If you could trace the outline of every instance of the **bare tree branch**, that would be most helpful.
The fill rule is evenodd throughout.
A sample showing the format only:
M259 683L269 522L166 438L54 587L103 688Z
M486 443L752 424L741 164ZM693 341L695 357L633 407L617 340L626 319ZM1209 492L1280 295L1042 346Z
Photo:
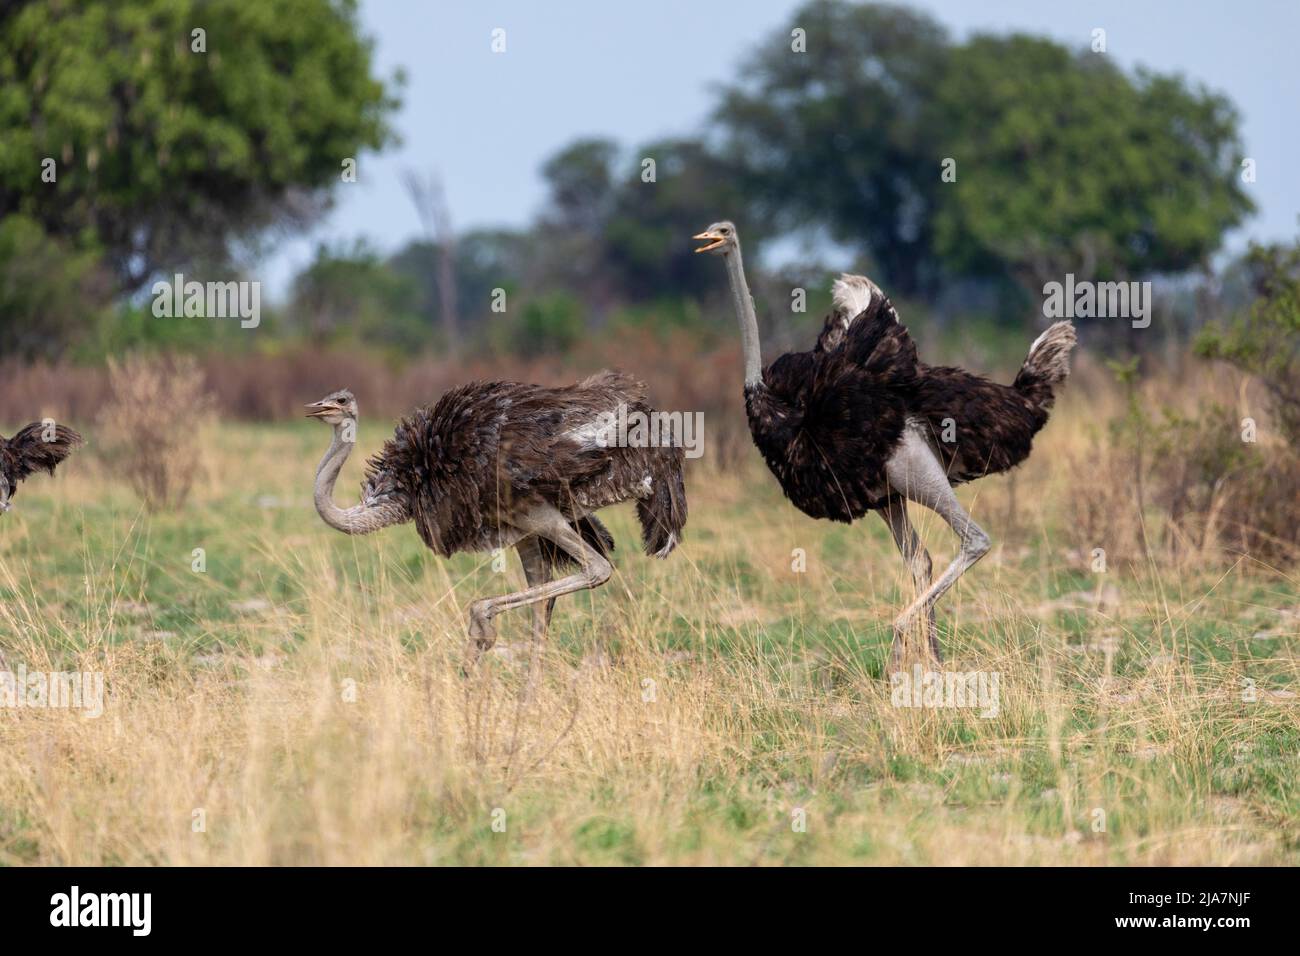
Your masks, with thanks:
M425 232L435 250L435 271L441 317L449 350L454 353L459 349L459 326L455 266L455 235L443 181L435 169L422 178L415 170L407 170L403 175L403 181Z

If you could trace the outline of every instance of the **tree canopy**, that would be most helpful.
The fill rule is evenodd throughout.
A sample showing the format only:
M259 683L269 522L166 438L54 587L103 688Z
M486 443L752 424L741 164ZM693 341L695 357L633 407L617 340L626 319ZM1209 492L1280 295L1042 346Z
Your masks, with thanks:
M1099 281L1203 266L1225 232L1254 208L1239 184L1241 155L1235 111L1223 97L1189 88L1180 78L1141 72L1130 78L1097 52L1073 52L1047 39L1016 35L1005 37L980 36L951 51L945 76L930 112L937 153L956 159L956 182L943 184L934 212L935 251L955 272L978 273L1004 269L1032 288L1072 271Z
M1173 76L1123 71L1102 51L1072 50L1052 40L1018 35L952 42L937 22L901 7L812 0L763 44L736 82L725 90L715 116L755 204L754 214L779 227L814 225L869 257L891 288L905 294L966 276L1008 276L1028 287L1069 270L1092 278L1184 270L1202 265L1226 232L1254 208L1242 187L1238 117L1226 99ZM805 53L792 48L794 29L804 30Z
M389 85L373 76L371 47L358 33L354 0L135 0L83 0L79 2L13 2L0 4L0 216L22 214L55 240L101 254L122 291L136 289L152 275L193 262L223 260L232 242L251 239L274 224L303 221L328 201L329 187L340 182L344 161L392 139L387 120L395 104Z
M772 232L813 225L835 239L869 253L893 288L913 292L936 270L931 217L939 198L939 161L926 120L947 63L950 43L942 27L924 15L894 6L815 2L802 7L764 42L742 68L739 80L723 89L716 115L736 175L752 204L750 214ZM804 30L805 52L794 50L793 30Z
M1225 98L1177 76L1121 69L1105 52L1026 35L952 37L932 17L894 5L810 0L754 49L733 82L719 89L711 127L630 147L602 137L579 137L542 164L547 201L534 221L511 229L468 231L446 248L465 332L482 343L558 348L582 327L654 315L656 323L726 321L715 264L693 254L689 236L716 219L735 219L752 254L772 236L819 236L850 248L895 297L973 291L987 303L1016 288L1032 292L1067 273L1102 281L1200 269L1253 207L1242 184L1238 114ZM389 145L398 78L379 79L352 0L0 1L0 341L23 354L55 354L88 329L110 301L126 302L156 275L231 264L234 252L312 220L355 170L364 177L365 152ZM262 334L316 334L338 342L359 334L396 350L438 346L441 302L429 241L417 240L387 258L365 244L325 246L293 287L290 308ZM778 277L751 254L755 285L816 286L821 245L812 242L794 274ZM154 334L142 316L131 334Z

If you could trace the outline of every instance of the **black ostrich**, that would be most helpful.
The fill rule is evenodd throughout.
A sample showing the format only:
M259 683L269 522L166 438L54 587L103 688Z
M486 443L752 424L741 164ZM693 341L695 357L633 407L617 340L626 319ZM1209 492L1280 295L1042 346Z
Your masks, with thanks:
M333 441L317 469L314 504L327 525L349 534L363 534L412 520L424 544L440 555L514 547L520 555L528 586L520 592L475 601L469 609L470 654L475 657L495 641L494 616L504 610L534 604L534 641L543 640L556 596L602 585L611 575L612 536L593 512L616 503L635 499L646 553L664 559L680 542L687 515L681 447L630 447L616 431L620 405L629 417L652 414L642 384L621 373L605 371L567 388L504 382L477 382L450 390L434 405L421 407L401 422L380 453L369 460L360 503L345 509L334 504L332 490L356 439L358 405L346 388L308 406L310 415L333 426ZM577 564L576 572L551 581L555 569Z
M951 486L1012 468L1029 456L1033 437L1046 423L1056 387L1066 378L1076 332L1068 322L1057 322L1036 339L1011 387L1000 385L958 368L929 366L919 361L914 344L886 295L866 277L845 275L833 285L833 310L812 351L786 354L762 370L756 316L746 281L736 226L720 221L693 238L710 243L696 250L723 256L743 337L746 409L753 440L793 505L812 517L850 522L873 510L881 513L910 569L919 594L894 622L893 665L901 663L907 630L917 614L927 613L929 649L937 661L941 657L934 615L935 602L990 548L990 539L961 506ZM916 502L938 513L960 538L960 553L933 583L931 560L906 515L906 501Z
M0 438L0 514L12 509L11 500L16 493L17 484L39 470L53 475L55 469L72 451L83 443L83 437L71 428L51 422L35 422L24 427L10 439Z

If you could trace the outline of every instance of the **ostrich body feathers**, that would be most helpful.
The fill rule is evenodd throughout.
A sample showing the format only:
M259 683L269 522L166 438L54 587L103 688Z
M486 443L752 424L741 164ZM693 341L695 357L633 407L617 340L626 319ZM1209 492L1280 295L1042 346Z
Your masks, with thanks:
M1010 469L1028 457L1034 436L1046 422L1055 387L1065 378L1075 333L1068 323L1057 323L1036 342L1012 386L1001 385L958 368L929 366L919 361L915 345L888 298L870 280L846 275L834 285L835 305L813 351L783 355L764 370L761 382L746 389L746 407L753 440L792 503L810 516L848 522L887 505L893 495L885 476L885 465L910 427L923 435L935 451L953 485ZM854 315L847 311L864 302L866 308Z
M0 473L8 480L10 497L15 496L17 484L37 471L44 471L53 475L56 467L76 448L84 442L82 436L74 430L62 425L53 425L53 436L50 442L43 440L49 426L35 421L21 429L10 439L0 438Z
M687 511L683 480L683 450L679 447L620 447L613 441L598 443L599 426L623 404L631 412L651 413L642 383L619 372L602 372L570 387L548 387L510 382L475 382L449 390L437 403L417 410L401 422L381 452L370 460L362 491L363 501L403 501L424 543L440 555L511 545L518 536L509 525L509 516L546 503L559 509L588 543L605 555L613 550L613 538L591 512L635 497L647 552L663 557L680 538ZM543 549L551 564L563 564L567 556L548 543Z

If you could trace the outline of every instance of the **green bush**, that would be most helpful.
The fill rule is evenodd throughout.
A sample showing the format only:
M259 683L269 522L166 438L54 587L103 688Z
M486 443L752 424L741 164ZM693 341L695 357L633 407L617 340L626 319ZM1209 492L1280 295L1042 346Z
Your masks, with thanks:
M554 292L528 301L524 306L511 336L513 353L524 355L533 355L568 351L582 337L585 327L585 318L582 305L576 297L566 292Z
M1247 262L1258 297L1247 312L1226 325L1211 324L1202 331L1196 343L1196 351L1204 357L1223 360L1258 378L1269 394L1280 432L1294 448L1300 441L1300 244L1291 247L1271 246L1252 246Z
M110 285L93 252L76 252L63 242L46 234L38 222L22 214L0 218L0 338L5 353L28 358L56 356L68 343L83 335L103 317Z

